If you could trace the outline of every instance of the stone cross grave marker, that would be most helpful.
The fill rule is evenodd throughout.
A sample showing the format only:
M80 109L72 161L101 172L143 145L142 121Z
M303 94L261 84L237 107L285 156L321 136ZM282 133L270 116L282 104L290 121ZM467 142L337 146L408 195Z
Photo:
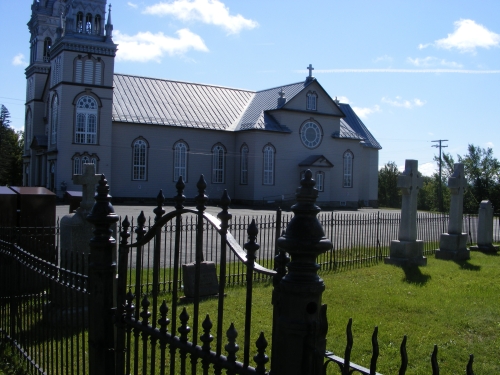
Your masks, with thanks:
M73 175L73 180L76 185L82 185L82 199L79 210L81 212L89 213L94 205L95 186L99 181L102 175L96 174L95 165L91 163L87 164L83 164L83 175Z
M498 252L499 246L493 244L493 214L494 210L493 206L490 201L484 199L480 204L478 215L477 236L477 246L471 246L470 250L487 252Z
M398 176L397 187L402 190L402 201L401 218L398 239L402 241L415 241L417 237L417 198L418 192L422 187L422 180L418 175L418 160L405 160L405 171Z
M466 246L467 240L467 233L462 233L463 223L463 199L464 191L467 185L464 172L464 164L455 162L453 175L448 178L448 185L451 194L448 233L443 233L440 237L440 246L435 255L437 259L446 259L463 260L470 259L470 253Z
M418 192L422 186L422 180L418 175L418 160L405 160L405 171L398 177L397 185L402 191L402 204L400 225L398 236L398 240L392 240L390 247L390 256L383 261L387 264L392 264L400 266L419 266L427 264L427 260L423 255L423 241L417 239L417 200Z

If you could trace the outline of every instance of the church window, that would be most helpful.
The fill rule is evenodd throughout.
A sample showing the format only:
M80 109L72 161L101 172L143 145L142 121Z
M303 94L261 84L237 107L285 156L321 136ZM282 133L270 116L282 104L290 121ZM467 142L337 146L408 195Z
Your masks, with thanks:
M133 164L132 179L141 181L142 180L146 180L147 162L147 143L142 139L137 139L133 144Z
M38 41L36 37L31 40L31 48L30 59L30 63L34 63L35 62L37 58L37 55Z
M84 79L84 83L87 84L92 84L93 82L93 78L94 64L92 59L87 59L85 62Z
M223 146L217 143L212 149L212 159L213 164L212 175L212 183L224 183L225 171L225 150Z
M320 172L317 172L316 177L316 186L315 186L318 191L323 192L324 190L324 179L325 175L324 172Z
M184 142L180 141L175 144L174 149L174 181L178 181L179 177L182 176L184 182L188 181L187 180L187 146Z
M93 82L97 85L101 85L102 79L102 61L96 61L95 66L95 82Z
M59 56L54 60L53 59L52 77L52 85L54 85L60 82L62 78L62 73L61 64L62 58L63 57Z
M264 147L263 152L264 161L263 174L263 185L274 185L274 162L275 150L272 145L269 144Z
M47 37L44 41L44 47L43 62L50 62L50 51L52 43L52 42L51 38Z
M34 77L30 77L28 80L27 89L27 100L32 100L34 97Z
M308 121L301 126L300 130L300 134L301 140L304 146L311 149L318 147L321 142L322 138L322 131L318 124L312 121Z
M240 184L245 185L249 184L248 183L248 158L249 150L247 145L243 145L241 148L240 153Z
M87 14L86 16L85 25L85 32L88 34L92 34L92 16L91 14Z
M56 143L57 139L58 116L59 108L58 97L56 94L53 99L52 105L51 118L51 143L54 144Z
M75 143L93 144L97 143L97 125L98 108L97 101L90 96L82 96L78 101L76 107L76 116L75 139Z
M100 34L101 24L101 19L100 15L96 15L95 17L94 26L95 34L98 35Z
M73 160L74 167L73 168L73 173L74 175L78 175L82 174L81 170L81 166L80 159L79 157L74 157Z
M307 95L307 101L306 106L307 110L317 110L317 94L314 92L309 92Z
M343 160L343 187L346 188L352 188L353 186L353 180L352 182L353 174L353 156L352 152L348 150L344 153Z
M25 140L24 143L26 151L27 150L29 149L32 135L32 114L31 109L28 109L26 120Z
M83 33L83 14L82 12L78 12L77 16L77 20L76 24L77 30L75 30L79 33Z
M83 62L81 58L79 58L76 60L75 67L75 77L74 81L81 84L82 80Z

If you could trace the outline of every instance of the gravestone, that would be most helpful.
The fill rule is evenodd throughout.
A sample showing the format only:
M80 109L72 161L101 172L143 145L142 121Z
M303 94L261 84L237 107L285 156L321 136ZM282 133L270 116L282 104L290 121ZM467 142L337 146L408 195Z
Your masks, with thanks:
M440 241L440 247L436 250L435 257L438 259L442 259L465 260L470 259L470 252L467 248L467 233L462 233L463 223L463 197L464 191L467 185L464 172L464 165L461 163L454 163L454 171L452 175L448 180L448 185L451 194L448 233L441 234Z
M418 192L422 186L422 179L418 175L418 160L405 160L405 171L398 176L397 186L402 190L402 204L400 225L398 236L398 240L391 241L390 250L390 256L383 261L387 264L391 264L401 266L423 266L427 264L427 260L423 255L423 250L424 244L422 240L417 240L417 198Z
M93 235L93 225L86 220L86 217L90 212L94 203L94 196L95 186L100 179L101 175L95 173L95 164L83 164L83 175L73 175L73 182L78 185L82 185L82 199L79 207L74 214L65 215L61 220L60 225L61 231L60 236L61 240L60 247L60 267L82 274L86 274L87 266L87 260L89 249L89 242Z
M205 298L218 295L219 287L216 271L215 262L203 261L200 264L200 273L199 296L201 298ZM195 294L195 279L196 263L182 264L183 276L184 292L185 296L180 300L187 302L194 300Z
M477 242L477 246L471 246L470 250L476 251L480 251L490 253L498 252L500 246L493 245L493 211L494 213L493 207L490 201L486 200L480 203L478 215Z

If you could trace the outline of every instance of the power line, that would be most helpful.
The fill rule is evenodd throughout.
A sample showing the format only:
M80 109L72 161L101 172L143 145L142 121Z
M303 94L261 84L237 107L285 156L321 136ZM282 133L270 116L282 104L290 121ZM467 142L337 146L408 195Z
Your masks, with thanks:
M439 145L433 145L430 147L434 147L439 148L439 186L438 184L439 190L439 206L440 212L443 212L443 206L442 185L442 148L448 147L448 145L442 145L442 142L445 142L449 140L435 140L430 142L439 142Z

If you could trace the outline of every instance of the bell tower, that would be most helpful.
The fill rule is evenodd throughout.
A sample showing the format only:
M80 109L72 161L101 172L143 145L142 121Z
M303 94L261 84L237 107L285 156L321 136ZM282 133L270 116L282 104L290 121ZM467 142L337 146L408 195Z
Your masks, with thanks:
M34 186L44 186L61 196L66 188L75 189L72 182L73 174L81 174L83 163L95 163L97 172L110 175L111 163L111 117L113 89L114 60L117 48L112 39L111 5L107 8L106 0L34 0L32 6L32 15L28 25L31 35L31 45L30 64L26 71L27 81L27 99L26 126L27 144L25 152L25 185Z

